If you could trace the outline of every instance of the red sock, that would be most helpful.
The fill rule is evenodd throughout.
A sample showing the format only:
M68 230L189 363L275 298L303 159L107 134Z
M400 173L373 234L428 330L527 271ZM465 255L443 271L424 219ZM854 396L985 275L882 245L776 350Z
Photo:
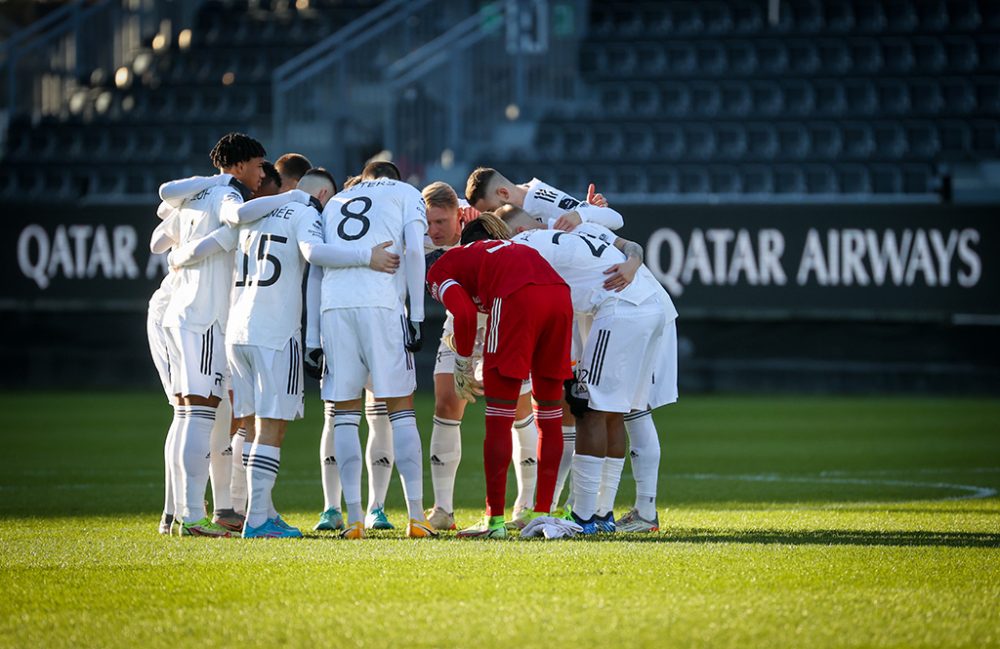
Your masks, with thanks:
M538 406L535 415L538 432L538 444L537 451L538 462L535 506L534 511L540 513L547 513L551 511L553 497L563 450L562 418L563 411L561 406L547 407Z
M511 461L512 445L511 429L515 416L515 405L494 405L487 403L485 418L484 465L486 481L487 516L503 516L505 512L505 499L508 468Z
M538 462L535 507L534 511L538 513L550 513L563 447L562 420L563 412L561 404L556 406L538 406L535 411L536 423L538 430ZM563 383L558 380L532 376L533 396L537 402L561 402L563 393Z

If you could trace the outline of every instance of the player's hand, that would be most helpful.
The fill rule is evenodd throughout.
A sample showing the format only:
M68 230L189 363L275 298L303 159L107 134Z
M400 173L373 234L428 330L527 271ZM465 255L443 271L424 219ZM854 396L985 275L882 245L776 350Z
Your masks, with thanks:
M322 378L324 371L324 366L325 360L322 348L307 348L305 356L303 369L307 376L318 380Z
M597 207L608 207L608 202L604 196L599 193L595 193L595 186L592 182L588 188L588 190L586 202Z
M481 383L475 379L473 362L472 358L460 356L456 355L455 360L454 375L453 373L456 394L461 398L471 403L476 403L476 396L483 396L483 388Z
M567 231L572 231L574 228L582 223L582 218L577 212L573 211L572 212L568 212L560 216L553 226L553 229Z
M391 246L393 242L388 241L373 246L371 250L371 257L369 263L369 267L374 270L390 274L394 274L400 263L400 256L388 251L387 248Z
M407 350L412 353L419 352L422 347L423 333L423 322L416 322L408 319L407 336L404 345Z
M465 224L479 217L480 212L473 207L458 207L458 219L460 226L464 227Z
M618 292L623 290L632 282L641 263L638 259L631 258L624 262L613 266L606 270L604 274L609 276L605 281L603 285L604 289Z

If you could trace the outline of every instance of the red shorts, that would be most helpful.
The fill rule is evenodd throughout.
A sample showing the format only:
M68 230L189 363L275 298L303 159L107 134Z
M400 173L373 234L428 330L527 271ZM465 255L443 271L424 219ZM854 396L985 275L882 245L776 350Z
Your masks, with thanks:
M560 380L572 378L570 359L573 313L569 286L560 284L548 285L526 285L505 298L495 298L489 314L484 345L484 369L496 368L502 376L524 380L530 375Z

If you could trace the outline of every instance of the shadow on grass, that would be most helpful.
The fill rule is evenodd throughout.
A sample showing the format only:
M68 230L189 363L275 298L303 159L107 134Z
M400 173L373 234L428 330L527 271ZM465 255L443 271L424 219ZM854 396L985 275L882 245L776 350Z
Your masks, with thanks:
M685 543L718 544L794 545L830 545L910 547L937 547L1000 548L1000 534L969 532L828 530L804 530L800 531L768 530L742 531L689 528L668 530L660 533L599 535L591 537L578 537L567 542L602 543L657 543L676 544ZM417 542L460 541L451 533L446 533L437 539L418 541L407 539L401 531L369 534L366 542L398 541ZM305 539L341 541L334 533L329 535L305 531ZM459 542L475 544L518 541L518 537L514 534L504 541L463 540ZM531 539L524 542L545 543L544 539Z

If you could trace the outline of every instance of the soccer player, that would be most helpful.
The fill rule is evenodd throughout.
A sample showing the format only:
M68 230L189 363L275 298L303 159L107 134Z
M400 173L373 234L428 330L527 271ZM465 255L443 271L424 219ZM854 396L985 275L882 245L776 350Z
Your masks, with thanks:
M574 500L572 516L586 534L617 529L612 510L624 463L626 414L635 422L643 413L676 400L676 310L668 294L643 265L642 246L618 237L603 227L590 223L581 224L571 233L546 231L526 212L508 204L496 212L515 236L511 239L536 249L571 286L576 315L593 317L569 399L577 420L578 433L573 464ZM652 462L636 463L649 454L645 430L636 431L634 446L641 450L633 456L633 468L637 478L637 507L621 520L623 531L654 531L659 528L655 505L655 475L648 475ZM644 506L652 503L652 512Z
M505 204L513 205L524 210L544 227L569 231L584 222L601 225L610 230L616 230L623 226L623 218L617 211L609 207L604 197L594 193L594 185L590 185L586 201L581 201L535 178L527 183L516 185L493 168L481 167L474 170L467 179L466 196L469 203L481 211L492 211ZM571 468L576 432L574 419L567 409L564 413L562 429L564 440L563 455L561 459L555 494L556 505L559 500ZM582 337L579 330L579 324L574 323L574 353L582 350Z
M313 166L308 159L300 154L294 153L286 153L278 158L274 165L277 171L280 176L280 180L278 193L283 193L296 188L299 181Z
M179 400L178 413L180 420L175 461L183 492L178 500L183 505L181 534L220 537L230 535L230 531L206 517L204 506L205 487L208 480L212 430L220 402L227 394L225 383L227 371L225 358L223 329L228 315L230 284L233 272L231 255L220 253L203 258L196 264L178 271L178 283L164 314L174 391ZM186 243L207 235L220 227L227 212L235 211L257 188L263 176L264 147L258 142L245 134L231 133L220 139L211 152L212 163L221 171L233 177L230 185L212 187L183 200L180 209L180 243Z
M385 402L391 424L395 461L403 484L408 510L407 536L426 537L437 535L425 518L422 505L422 452L412 403L416 383L412 352L419 349L423 319L424 262L422 251L427 225L423 201L418 190L400 180L398 169L390 162L371 162L363 169L361 182L333 197L324 210L324 228L327 241L341 241L358 250L366 250L383 241L392 241L391 251L402 250L403 274L389 275L360 267L327 269L322 277L322 345L332 380L323 381L323 399L335 403L335 453L348 515L343 538L358 539L365 537L360 488L362 458L358 432L363 390L370 377L374 397ZM409 296L409 314L404 307L404 299Z
M511 459L511 428L515 415L515 406L524 380L531 376L539 432L537 485L534 511L538 516L549 514L563 445L561 431L563 381L571 377L570 356L572 305L568 286L544 259L529 247L509 242L503 224L482 214L463 229L462 245L445 253L427 270L428 291L453 314L456 352L454 379L456 394L470 402L479 394L484 394L487 402L484 459L486 478L486 515L482 523L459 532L461 538L505 538L504 516L507 469ZM471 359L477 325L476 311L489 314L484 345L482 392L473 374Z
M266 197L275 195L281 192L282 179L275 166L270 161L264 161L263 165L264 177L258 188L254 193L254 198Z

